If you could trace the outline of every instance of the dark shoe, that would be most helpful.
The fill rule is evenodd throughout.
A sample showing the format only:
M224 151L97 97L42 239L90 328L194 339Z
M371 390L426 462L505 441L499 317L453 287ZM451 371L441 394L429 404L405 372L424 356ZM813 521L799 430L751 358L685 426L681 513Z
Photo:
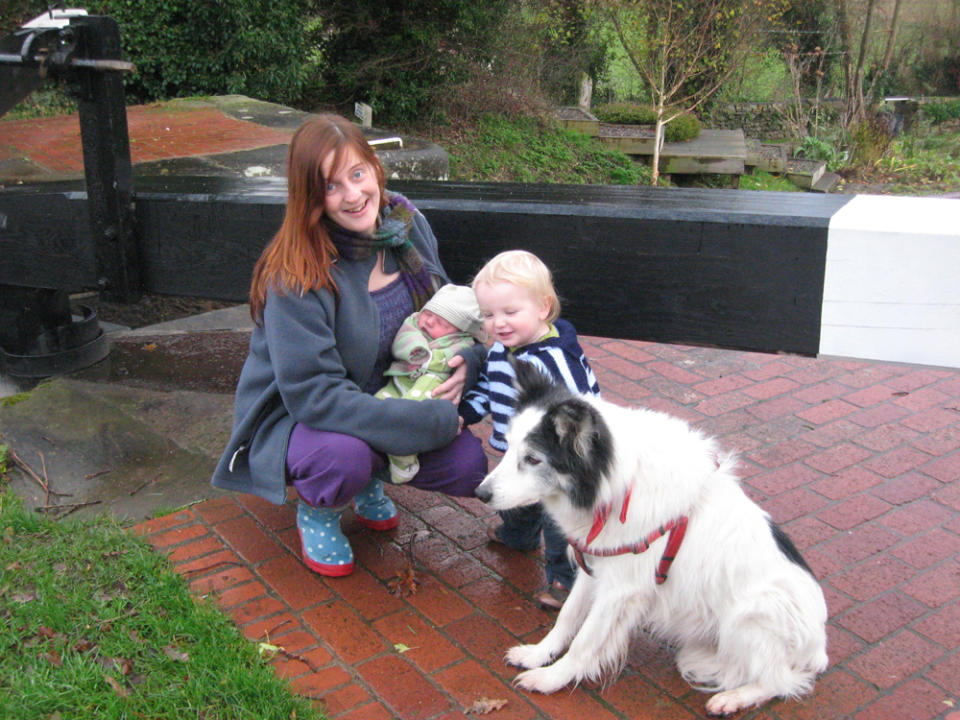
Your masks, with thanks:
M522 552L532 552L539 549L539 544L527 548L521 547L515 547L509 544L502 539L499 534L499 531L503 524L496 526L487 526L486 533L489 541L495 543L502 545L511 549L518 550Z
M569 594L570 590L555 580L536 596L537 602L544 608L557 610L561 609Z

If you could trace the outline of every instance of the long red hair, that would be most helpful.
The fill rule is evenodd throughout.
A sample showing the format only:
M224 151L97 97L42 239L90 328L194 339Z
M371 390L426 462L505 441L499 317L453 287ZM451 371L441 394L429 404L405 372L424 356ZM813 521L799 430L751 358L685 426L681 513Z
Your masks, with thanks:
M331 172L337 172L347 150L351 149L374 170L380 191L381 209L385 202L385 173L376 155L366 140L358 125L338 115L320 114L307 120L295 132L288 148L287 161L288 196L284 219L279 229L263 251L254 268L250 291L250 313L255 323L261 324L267 291L270 287L279 292L293 291L298 293L325 288L337 289L330 271L339 254L322 221L327 180L322 171L322 162L332 153Z

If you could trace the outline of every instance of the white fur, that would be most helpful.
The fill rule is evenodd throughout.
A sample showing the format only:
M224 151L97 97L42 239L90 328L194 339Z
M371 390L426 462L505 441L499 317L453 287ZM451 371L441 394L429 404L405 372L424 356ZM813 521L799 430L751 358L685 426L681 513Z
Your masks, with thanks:
M825 625L827 613L822 589L810 574L781 553L768 525L768 515L744 494L733 472L734 459L720 454L715 443L680 420L648 410L626 409L586 395L578 398L596 408L612 433L612 468L606 477L599 478L596 505L611 505L610 519L589 548L614 548L639 542L658 526L684 514L690 519L686 535L664 584L655 585L655 570L667 541L662 536L645 553L586 557L592 576L580 571L552 630L538 644L512 647L505 656L508 663L525 669L514 681L523 689L549 693L583 680L613 679L623 667L632 630L641 626L677 648L676 661L682 676L695 687L716 692L705 705L709 714L727 715L776 697L796 697L811 690L815 677L827 667ZM508 433L509 451L477 491L493 509L503 510L539 500L566 535L584 544L593 520L593 509L575 508L568 497L572 478L559 475L541 449L532 449L527 439L548 410L534 405L516 415ZM626 523L617 518L629 485L633 486Z

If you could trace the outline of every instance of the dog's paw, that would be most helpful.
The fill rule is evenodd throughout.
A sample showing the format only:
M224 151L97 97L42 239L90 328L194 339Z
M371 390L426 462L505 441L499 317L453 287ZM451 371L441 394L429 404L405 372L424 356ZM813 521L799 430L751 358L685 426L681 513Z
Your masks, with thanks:
M538 668L550 663L551 659L550 654L541 649L539 645L521 645L510 648L506 655L506 662L511 665L526 669Z
M514 680L515 685L525 690L547 694L553 693L563 688L573 680L564 673L559 672L554 666L550 667L541 667L525 671L519 674Z
M736 713L743 709L762 703L771 698L772 694L764 690L761 686L754 684L749 684L730 690L720 692L712 696L706 703L706 710L709 716L728 716Z

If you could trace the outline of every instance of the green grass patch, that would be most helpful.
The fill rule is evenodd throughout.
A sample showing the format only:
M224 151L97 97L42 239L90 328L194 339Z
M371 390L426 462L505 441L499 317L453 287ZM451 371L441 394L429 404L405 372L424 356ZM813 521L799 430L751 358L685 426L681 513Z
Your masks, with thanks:
M324 717L305 699L294 696L256 649L217 607L191 597L184 580L171 571L167 560L110 520L83 521L67 519L58 522L26 511L18 499L5 492L0 498L0 717L11 720L46 718L172 718L301 720Z
M78 111L77 101L69 95L62 86L51 83L47 83L32 92L2 116L4 120L16 120L49 117L74 113Z
M475 126L461 131L456 138L438 139L450 156L451 180L469 181L630 185L650 183L650 168L634 161L623 153L607 149L596 139L531 118L511 118L489 115L479 119Z
M744 190L778 191L785 192L801 192L802 190L787 178L779 175L772 174L758 168L754 168L751 172L740 176L739 189Z
M874 173L878 180L890 183L889 191L897 194L910 195L960 191L960 131L935 132L919 136L910 133L894 139L886 154L875 166Z

